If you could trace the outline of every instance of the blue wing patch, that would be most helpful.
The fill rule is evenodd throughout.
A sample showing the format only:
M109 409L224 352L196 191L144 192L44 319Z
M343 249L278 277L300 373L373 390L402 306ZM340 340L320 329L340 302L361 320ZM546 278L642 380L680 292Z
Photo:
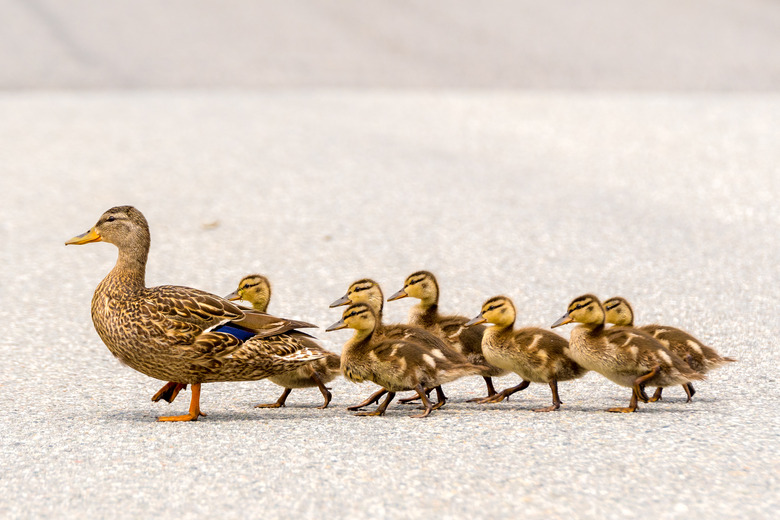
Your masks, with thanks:
M232 335L242 341L245 341L256 335L256 333L252 331L230 324L227 324L219 326L212 330L215 332L219 332L226 333Z

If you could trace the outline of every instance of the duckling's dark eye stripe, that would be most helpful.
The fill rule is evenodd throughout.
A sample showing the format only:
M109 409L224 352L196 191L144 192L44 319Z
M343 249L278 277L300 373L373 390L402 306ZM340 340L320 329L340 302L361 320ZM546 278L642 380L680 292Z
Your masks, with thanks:
M407 285L413 285L419 283L425 279L425 277L414 280L410 280Z
M359 286L353 288L352 292L359 292L370 289L371 286Z
M606 310L611 310L619 306L621 304L617 303L615 303L611 305L605 305Z

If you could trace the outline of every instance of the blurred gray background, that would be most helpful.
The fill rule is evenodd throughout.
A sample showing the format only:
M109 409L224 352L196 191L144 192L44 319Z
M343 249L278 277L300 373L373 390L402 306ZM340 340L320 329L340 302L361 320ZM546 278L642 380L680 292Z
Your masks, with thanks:
M580 1L496 0L487 2L399 0L393 1L223 0L119 0L108 2L85 0L1 0L0 87L10 89L115 88L257 88L278 87L467 88L771 91L780 86L780 10L775 0L661 0L646 2L615 0Z
M4 324L0 340L0 517L5 518L639 518L771 518L780 507L778 297L780 271L780 2L767 0L589 1L410 1L0 0L0 303ZM344 410L374 389L334 380L332 406L323 411L318 390L295 390L282 410L257 410L252 405L275 400L282 390L268 382L206 384L201 403L208 416L192 424L158 424L157 415L184 413L189 391L169 406L148 400L160 384L119 364L101 343L91 324L89 298L116 259L113 245L63 246L65 240L88 229L106 208L131 203L145 213L153 232L147 284L181 284L225 295L249 272L265 272L275 286L270 312L327 326L341 315L328 307L355 279L372 276L391 294L413 270L430 269L440 278L443 311L474 317L484 299L503 292L519 309L518 325L549 326L578 294L622 295L633 301L638 323L658 322L684 328L738 362L711 374L688 405L678 388L631 416L602 411L628 402L628 392L595 373L561 385L562 410L538 415L529 410L549 404L549 389L539 384L501 404L484 406L466 402L484 391L483 381L471 377L448 385L449 404L425 420L412 420L410 408L393 404L384 418L359 418ZM326 347L339 353L349 332L315 333ZM388 303L386 320L405 321L411 301ZM495 381L498 388L518 384L513 374Z

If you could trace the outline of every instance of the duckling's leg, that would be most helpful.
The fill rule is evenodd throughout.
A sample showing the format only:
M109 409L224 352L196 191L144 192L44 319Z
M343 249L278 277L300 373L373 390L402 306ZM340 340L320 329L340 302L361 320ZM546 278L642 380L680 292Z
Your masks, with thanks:
M629 407L625 408L619 407L607 409L608 412L627 413L634 413L637 409L637 405L638 397L635 389L632 389L632 396L629 405Z
M649 399L644 391L644 387L645 383L660 372L660 366L656 365L646 374L637 378L633 384L633 389L638 398L645 402L649 402Z
M370 396L365 400L359 404L347 407L347 410L351 411L355 411L370 405L379 401L379 399L388 391L381 389Z
M662 400L662 393L663 389L662 387L658 387L654 393L653 396L648 399L648 402L656 402L660 400Z
M420 396L417 395L399 400L400 403L405 404L409 404L419 400L419 397ZM430 397L430 393L434 390L430 388L425 390L425 392L426 396Z
M482 399L476 402L482 404L493 403L497 403L502 401L517 392L526 389L530 385L530 381L523 380L518 386L512 387L506 389L496 394L491 397L487 397Z
M325 409L329 404L332 398L332 394L327 387L325 387L324 383L315 371L312 375L312 380L316 383L322 394L324 398L324 404L316 408L320 409Z
M185 415L175 416L166 416L158 417L158 421L196 421L199 416L206 416L200 411L199 404L201 385L200 383L194 383L191 385L192 395L189 409L189 413Z
M557 381L558 380L554 379L548 383L552 392L552 400L553 404L549 407L538 409L532 410L535 412L549 412L554 411L559 409L562 403L558 394Z
M683 385L682 385L686 393L687 397L686 403L687 402L691 402L693 396L696 392L696 391L693 386L690 382Z
M276 408L285 407L285 403L287 398L291 392L292 388L285 388L282 394L275 403L261 404L255 405L255 408Z
M354 415L359 416L383 416L385 413L388 406L395 396L396 394L395 392L391 392L383 391L387 393L387 396L383 402L375 411L371 412L360 412Z
M446 403L447 399L440 385L435 388L437 395L437 403L433 406L432 410L436 410L442 407ZM426 396L427 398L427 393Z
M157 402L160 400L166 400L169 404L173 402L178 394L182 390L186 390L187 384L178 383L172 382L167 382L152 398L152 402Z
M486 399L495 396L497 393L492 382L492 378L487 376L482 376L486 384L488 393L486 397L470 399L468 402L481 402Z
M413 415L409 417L416 418L423 418L428 416L434 408L429 400L426 395L421 384L418 384L415 389L420 397L423 404L425 411L421 414Z

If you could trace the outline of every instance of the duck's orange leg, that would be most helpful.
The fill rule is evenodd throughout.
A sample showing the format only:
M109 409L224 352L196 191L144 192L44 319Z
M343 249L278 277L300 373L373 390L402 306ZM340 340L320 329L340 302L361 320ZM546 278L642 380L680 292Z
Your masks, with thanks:
M207 415L200 411L199 405L201 385L200 383L194 383L191 385L192 395L189 409L189 413L185 415L175 416L166 416L158 417L158 421L196 421L199 416L203 416Z

